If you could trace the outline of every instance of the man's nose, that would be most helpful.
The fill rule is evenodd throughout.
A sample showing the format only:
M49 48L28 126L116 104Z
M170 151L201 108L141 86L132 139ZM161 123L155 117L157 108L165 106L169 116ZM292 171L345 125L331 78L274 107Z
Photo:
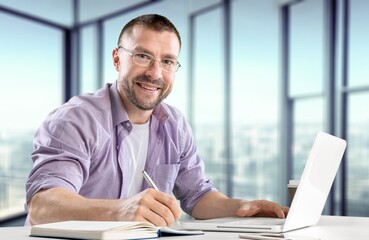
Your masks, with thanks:
M151 66L149 67L148 68L146 72L147 76L148 76L153 80L161 79L162 77L162 71L161 64L160 60L153 60L153 62Z

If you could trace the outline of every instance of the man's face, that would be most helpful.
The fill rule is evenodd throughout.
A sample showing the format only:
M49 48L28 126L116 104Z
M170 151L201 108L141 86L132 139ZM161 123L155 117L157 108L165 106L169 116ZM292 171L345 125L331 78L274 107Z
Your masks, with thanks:
M130 34L124 34L119 44L127 50L121 48L113 51L113 57L115 68L119 72L117 84L119 92L123 100L127 100L136 107L141 110L151 110L156 106L164 99L168 96L172 89L175 76L175 72L168 72L162 69L160 65L160 59L166 59L168 58L177 60L179 55L180 49L179 41L175 33L165 31L163 32L158 32L147 29L140 26L135 26ZM151 66L147 67L140 66L133 62L133 58L129 52L134 53L144 53L152 56L159 61L155 61ZM120 61L117 62L117 56Z

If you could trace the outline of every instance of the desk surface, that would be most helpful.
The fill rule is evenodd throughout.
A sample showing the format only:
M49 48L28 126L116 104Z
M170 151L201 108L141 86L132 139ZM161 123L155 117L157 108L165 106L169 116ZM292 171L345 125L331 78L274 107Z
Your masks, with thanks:
M304 237L307 240L307 237L324 240L369 240L369 217L351 217L329 216L322 216L318 224L318 225L302 229L289 232L291 235ZM29 237L30 227L7 227L3 228L0 228L0 240L39 240L52 239L50 238ZM165 239L175 240L180 239L210 239L214 240L221 239L234 240L232 239L242 240L238 237L240 233L211 232L205 232L204 235L180 237L161 238Z

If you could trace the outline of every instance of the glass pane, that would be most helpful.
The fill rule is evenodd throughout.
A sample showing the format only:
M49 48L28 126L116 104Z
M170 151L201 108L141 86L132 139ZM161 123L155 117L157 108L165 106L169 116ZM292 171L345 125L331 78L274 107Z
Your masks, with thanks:
M350 22L349 55L349 76L348 78L349 86L356 86L369 85L369 70L368 66L369 62L369 13L369 1L365 0L356 0L354 1L350 1L350 17L349 24Z
M205 162L207 175L216 186L224 192L226 184L225 167L225 163L223 155L224 147L224 79L224 60L223 52L217 49L223 49L222 28L222 12L219 8L196 17L195 22L195 30L194 34L195 38L194 59L193 65L194 69L194 128L197 142L198 152Z
M293 115L295 130L293 138L293 147L292 151L293 159L293 179L300 179L301 175L310 151L318 131L324 130L324 123L323 102L321 98L310 100L303 100L295 102L294 111L294 117Z
M202 1L196 0L188 0L188 12L191 13L195 12L200 11L210 6L212 6L218 4L222 2L222 0L200 0Z
M277 161L278 156L277 147L278 131L277 127L278 113L278 57L279 51L278 38L278 12L273 1L265 0L257 1L233 1L232 8L232 67L232 128L233 160L235 165L233 177L234 187L234 196L246 199L269 199L277 201L278 196L277 192L278 187L275 183L278 176Z
M309 0L296 4L291 7L291 14L290 25L291 29L290 50L290 70L289 74L290 78L290 84L289 95L294 96L304 94L318 93L322 92L323 62L324 57L323 52L323 1L319 0Z
M98 71L97 67L102 67L97 65L97 54L98 52L96 40L97 36L96 29L94 26L89 26L84 28L80 31L81 33L81 41L80 45L81 49L81 54L80 58L81 60L80 67L81 65L80 75L81 73L80 93L93 92L99 88L99 79L97 79L98 75Z
M62 98L62 36L61 32L0 13L0 27L2 34L0 48L1 55L0 62L1 69L0 74L0 172L0 218L24 211L25 195L25 182L32 166L30 155L32 148L32 141L36 130L48 113L61 104Z
M30 15L58 24L65 26L73 26L73 9L72 0L60 0L56 1L42 0L0 0L0 4L8 8Z
M347 176L348 176L347 183L348 211L348 215L359 216L369 216L369 200L368 202L369 194L369 132L367 131L369 123L369 113L366 104L362 104L369 102L369 93L364 93L362 94L357 94L349 96L348 129L348 146L346 154L348 162Z
M123 0L125 1L117 0L103 0L105 1L97 0L79 0L80 8L80 22L91 21L89 20L94 20L97 18L102 17L108 14L114 13L122 9L126 9L130 7L138 4L143 2L147 2L147 0Z

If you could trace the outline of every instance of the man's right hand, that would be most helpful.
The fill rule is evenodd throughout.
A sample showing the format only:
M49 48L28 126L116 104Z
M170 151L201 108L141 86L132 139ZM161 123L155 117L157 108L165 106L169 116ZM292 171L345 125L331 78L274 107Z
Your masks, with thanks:
M118 208L116 212L116 220L135 221L148 221L152 223L157 226L170 226L175 220L180 218L181 210L175 198L165 193L149 188L127 199L121 199L117 200L116 206Z

